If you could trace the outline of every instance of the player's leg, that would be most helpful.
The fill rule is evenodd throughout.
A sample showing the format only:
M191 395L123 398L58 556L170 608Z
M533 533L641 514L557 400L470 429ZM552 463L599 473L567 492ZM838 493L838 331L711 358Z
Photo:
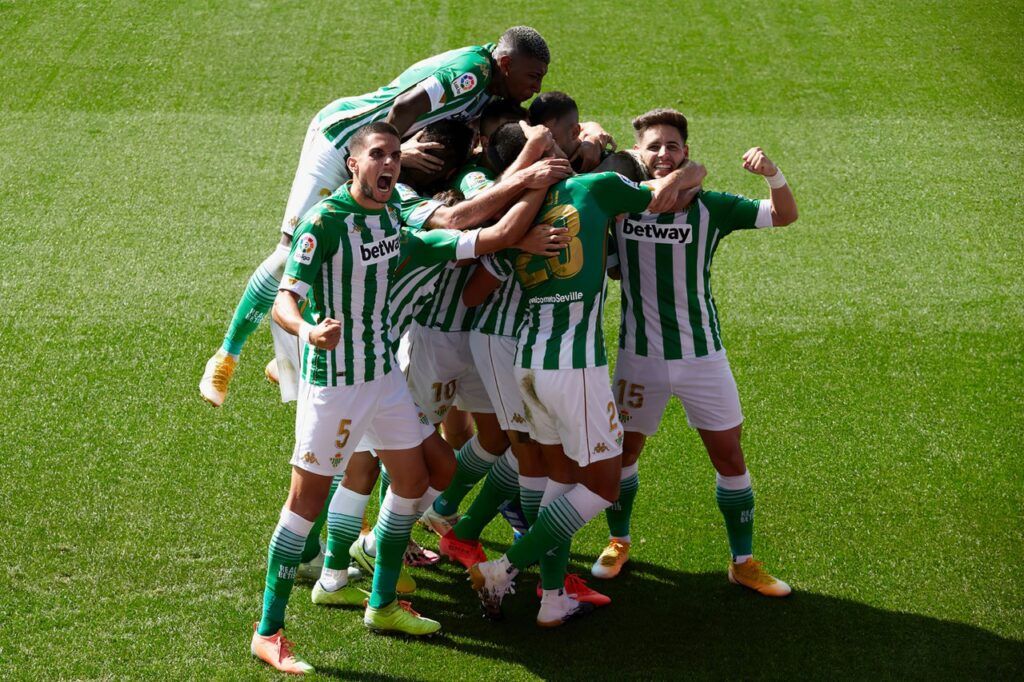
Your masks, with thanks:
M364 386L346 387L323 387L302 385L296 415L296 440L291 460L292 476L290 492L269 546L262 616L253 635L251 653L278 669L293 672L305 672L312 668L294 655L289 644L281 635L285 613L306 538L325 504L334 477L344 471L346 463L369 420L368 416L375 406L372 394ZM353 437L353 444L338 444L336 435L343 415Z
M470 571L473 585L489 613L496 612L516 573L566 542L588 521L617 500L621 465L621 428L608 384L606 370L601 367L575 370L515 370L530 417L531 430L544 451L549 474L570 480L551 479L557 484L570 485L573 479L556 470L559 443L564 443L564 454L580 465L581 484L573 486L541 510L534 525L501 559L474 566ZM550 626L583 611L574 600L561 593L558 604L543 604L539 624ZM559 612L565 617L558 622L544 617Z
M429 463L422 444L436 435L432 426L420 420L420 410L413 401L405 381L400 373L392 372L378 381L381 385L381 396L372 425L367 432L366 443L375 450L392 478L374 530L376 553L372 590L364 617L364 624L375 630L393 630L415 635L430 634L440 629L440 624L404 608L397 600L397 583L403 567L403 557L409 542L412 527L422 512L421 501L430 486L433 463Z
M631 525L633 505L639 491L638 461L647 437L656 432L671 394L671 389L665 361L638 356L626 350L620 350L612 383L612 390L625 434L623 441L623 466L621 475L619 499L606 512L610 540L592 565L591 572L597 578L610 579L618 575L628 560L632 546L631 537Z
M342 480L342 475L336 475L333 480L324 506L314 523L306 540L302 553L301 561L296 574L297 579L306 580L316 580L321 574L324 564L324 553L321 541L322 530L327 523L328 515L328 508L333 497Z
M767 596L786 596L792 591L787 584L771 576L759 561L753 560L754 493L741 446L742 416L737 388L725 353L713 356L674 362L672 372L673 384L683 402L689 424L698 430L716 472L716 500L724 520L732 558L729 567L729 579Z
M327 524L328 528L326 550L321 574L312 592L312 603L332 605L362 606L367 593L349 584L350 547L360 534L364 512L378 475L379 469L376 459L368 451L356 451L349 462L340 486L333 493L328 506Z
M208 360L200 385L201 396L216 407L222 404L244 343L268 313L276 296L290 248L292 231L306 211L341 185L347 177L342 155L320 132L315 119L308 128L281 227L283 237L274 252L264 260L249 279L234 312L220 349Z
M472 415L452 405L445 414L441 424L441 431L445 440L456 450L463 448L474 435Z

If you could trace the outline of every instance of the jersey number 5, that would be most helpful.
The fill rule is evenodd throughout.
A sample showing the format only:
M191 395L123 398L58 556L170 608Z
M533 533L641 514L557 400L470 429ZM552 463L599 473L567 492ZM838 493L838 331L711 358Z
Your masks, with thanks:
M580 231L580 217L576 208L568 204L561 204L551 208L538 219L538 223L567 228L570 239L565 249L558 255L550 257L543 261L543 267L529 272L527 267L534 258L533 254L521 253L515 258L515 265L517 275L524 288L529 289L546 281L551 277L563 279L573 277L582 269L584 259L582 243L578 236Z

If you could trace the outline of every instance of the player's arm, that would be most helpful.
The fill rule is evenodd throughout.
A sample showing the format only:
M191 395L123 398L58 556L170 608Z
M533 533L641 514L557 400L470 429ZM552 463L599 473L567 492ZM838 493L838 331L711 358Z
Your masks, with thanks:
M463 289L462 300L467 307L474 307L484 302L491 293L499 287L501 283L513 275L512 264L509 251L481 256L478 265Z
M280 290L275 299L272 310L272 317L280 326L290 333L303 339L313 346L326 350L332 350L336 348L340 340L341 328L340 322L332 318L325 318L316 325L311 325L303 319L298 305L299 295L287 290Z
M771 226L786 226L796 221L798 217L798 211L794 196L784 176L775 164L768 158L760 147L753 147L743 155L743 167L750 172L764 176L770 188Z
M647 211L653 213L661 213L679 210L689 204L696 192L690 190L695 190L700 186L707 174L706 168L701 164L689 159L685 164L667 176L642 183L652 189L653 196Z
M470 229L485 223L521 195L524 191L532 189L545 189L572 174L572 168L565 159L541 159L532 165L505 178L500 182L482 191L473 198L450 207L441 206L436 209L425 223L425 227L461 230Z
M417 119L431 111L432 103L430 95L421 83L398 96L385 121L394 126L398 131L400 136L404 136L409 129Z
M502 177L512 176L517 172L525 169L542 158L548 151L556 148L553 137L549 129L543 125L532 126L521 120L519 123L526 136L526 143L517 157L509 167L503 172Z
M613 137L596 122L588 121L580 124L581 128L578 138L580 142L569 161L574 163L578 161L583 172L591 172L599 166L604 150L609 148L613 150L617 147Z
M272 318L288 332L319 348L330 350L338 345L340 338L340 322L327 317L314 326L304 320L298 303L307 296L313 282L319 278L325 252L329 250L328 242L330 241L319 226L322 219L320 215L315 215L313 220L303 220L296 228L290 252L285 264L284 274L272 310Z
M527 191L496 224L481 229L476 242L476 256L498 251L513 246L522 239L533 222L544 200L546 189L535 189Z

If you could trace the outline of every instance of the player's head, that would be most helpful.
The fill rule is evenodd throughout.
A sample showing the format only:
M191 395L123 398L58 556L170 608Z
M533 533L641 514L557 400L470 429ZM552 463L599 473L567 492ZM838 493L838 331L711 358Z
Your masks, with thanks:
M490 138L489 145L487 151L488 159L493 169L499 173L504 172L515 160L525 146L526 142L526 135L517 121L505 124L498 128Z
M535 29L525 26L516 26L504 31L492 54L498 68L493 78L498 90L497 94L517 102L523 102L539 92L550 61L550 54L548 46L542 37Z
M645 166L652 177L664 177L682 165L688 159L687 132L687 120L683 114L673 109L661 108L652 110L633 119L632 124L635 131L636 141L634 148L638 151Z
M439 202L446 207L451 207L465 200L465 196L460 190L453 188L449 188L434 194L433 199Z
M349 156L346 163L355 187L354 191L369 201L382 204L389 200L401 170L401 142L397 129L382 120L365 125L355 132L349 143Z
M479 143L483 151L487 149L490 137L498 128L507 123L528 119L528 111L519 104L506 99L498 99L490 102L482 111L479 120Z
M569 95L558 91L551 91L540 94L531 104L529 110L529 117L531 125L543 125L550 130L554 141L567 155L571 156L579 145L580 124L577 104Z
M427 192L447 181L468 159L473 141L474 131L467 125L450 119L446 119L429 124L424 128L419 138L421 142L433 142L441 144L442 148L429 152L441 159L443 166L435 171L428 171L407 167L402 170L402 181L421 192Z

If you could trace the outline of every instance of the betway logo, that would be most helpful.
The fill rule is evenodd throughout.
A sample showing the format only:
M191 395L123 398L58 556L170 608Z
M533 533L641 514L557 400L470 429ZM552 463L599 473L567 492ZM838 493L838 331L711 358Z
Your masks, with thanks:
M376 242L360 244L360 251L361 261L363 265L368 265L389 259L397 255L400 247L400 242L399 235L392 236Z
M663 243L677 243L683 245L690 243L692 239L692 227L688 224L661 224L650 222L636 222L627 218L623 220L622 233L628 238Z

